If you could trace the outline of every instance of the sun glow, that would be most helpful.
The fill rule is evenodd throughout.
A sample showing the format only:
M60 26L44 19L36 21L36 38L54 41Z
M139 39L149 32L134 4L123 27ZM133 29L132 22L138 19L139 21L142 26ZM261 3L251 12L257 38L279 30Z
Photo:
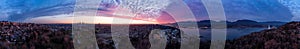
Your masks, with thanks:
M79 16L76 18L70 15L58 15L54 16L48 16L35 18L26 20L26 22L39 23L81 23L81 22L76 22L74 21L82 19L82 24L83 23L99 24L158 24L158 22L154 21L137 20L133 19L125 18L114 17L100 16ZM121 20L123 21L118 21ZM92 20L94 21L91 21Z
M123 18L109 17L105 17L101 16L103 17L99 16L101 17L95 17L95 23L106 24L157 24L157 22L150 21L138 20L131 19ZM117 21L119 20L124 20L122 21Z

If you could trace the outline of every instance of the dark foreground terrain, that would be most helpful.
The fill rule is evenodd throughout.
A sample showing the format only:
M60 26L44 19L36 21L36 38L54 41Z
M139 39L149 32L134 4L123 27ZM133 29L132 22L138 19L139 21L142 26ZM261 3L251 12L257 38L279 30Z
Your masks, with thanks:
M24 23L20 23L10 22L2 21L4 22L0 22L0 49L74 49L73 45L72 34L72 25L68 24L42 24ZM130 25L129 32L130 37L130 41L131 41L133 46L138 49L148 49L150 48L150 44L149 39L148 37L151 32L151 30L157 29L164 30L165 34L167 37L167 45L166 49L178 49L180 45L180 30L176 28L165 26L152 24L148 24L146 25ZM111 33L110 28L111 30L111 25L106 24L100 25L100 24L95 26L96 29L95 34L96 32L97 43L100 49L115 49L113 39L112 41Z
M0 22L0 49L74 49L73 45L72 34L72 25L68 24L38 24L26 23L4 22ZM300 22L291 22L277 28L276 28L268 30L264 30L259 32L255 32L237 39L231 40L226 41L226 45L225 49L299 49L300 47L298 47L300 43ZM130 25L129 34L132 45L137 49L148 49L151 47L148 36L151 32L151 30L155 29L159 29L163 30L163 31L167 37L167 42L166 49L179 49L180 47L180 40L181 42L180 33L181 33L179 29L171 27L159 25L152 25L148 24L150 25ZM112 25L96 25L96 32L97 43L100 49L115 49L114 43L111 36L110 26ZM210 41L201 41L200 49L209 49L210 45Z
M278 28L268 30L264 30L259 32L255 32L251 34L247 35L232 41L226 41L229 43L226 43L226 48L229 49L300 49L299 45L300 43L300 22L291 22L286 24L282 26L281 26Z

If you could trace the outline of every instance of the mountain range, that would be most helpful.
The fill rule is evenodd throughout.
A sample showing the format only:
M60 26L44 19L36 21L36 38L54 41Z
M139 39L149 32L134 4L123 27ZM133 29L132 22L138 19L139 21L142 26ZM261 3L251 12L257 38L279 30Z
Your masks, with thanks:
M221 23L225 22L228 28L247 28L251 27L249 28L253 28L257 27L255 28L268 27L277 27L282 25L288 22L273 21L261 22L259 22L251 20L238 20L233 22L227 21L219 21L207 20L203 20L201 21L196 21L197 25L199 25L197 26L201 28L206 27L211 27L211 22L216 23ZM183 27L187 27L192 26L192 23L195 23L195 21L185 21L181 22L178 22L169 24L167 25L178 26L179 24Z

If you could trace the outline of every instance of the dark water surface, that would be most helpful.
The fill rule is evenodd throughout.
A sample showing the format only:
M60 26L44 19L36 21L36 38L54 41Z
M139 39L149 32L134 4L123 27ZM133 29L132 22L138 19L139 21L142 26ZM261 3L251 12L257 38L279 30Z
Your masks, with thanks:
M227 28L227 37L226 38L230 40L241 37L242 36L249 34L253 32L257 32L268 28ZM183 33L187 35L192 35L199 34L200 33L200 36L202 36L202 39L210 39L211 37L211 29L200 29L199 28L199 33L197 33L196 32L197 29L185 28L184 28L180 30L185 30L187 31Z

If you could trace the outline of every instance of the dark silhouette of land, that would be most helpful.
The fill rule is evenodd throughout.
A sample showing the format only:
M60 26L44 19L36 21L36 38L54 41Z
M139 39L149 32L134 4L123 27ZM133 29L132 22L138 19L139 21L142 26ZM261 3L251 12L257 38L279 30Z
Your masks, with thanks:
M231 41L227 41L227 43L226 48L229 49L298 49L300 48L299 46L300 40L299 42L300 36L300 22L291 22L286 24L282 26L281 26L278 28L271 29L267 30L264 30L259 32L255 32L245 36L239 38Z
M24 23L20 23L4 21L1 21L0 24L0 49L49 49L47 48L54 49L74 49L73 45L72 32L72 24L42 24ZM138 49L149 49L150 45L149 39L148 37L152 30L157 29L164 30L168 40L167 42L166 49L179 49L180 43L180 30L176 28L172 27L155 24L132 24L134 25L129 25L129 29L130 41L131 41L133 46ZM115 49L113 39L112 41L111 32L111 24L96 24L95 27L96 31L95 29L97 43L100 49Z
M19 23L13 22L1 21L0 24L0 49L49 49L47 48L54 49L74 49L73 45L72 32L72 24L45 24L23 23ZM266 25L283 25L276 28L270 29L252 33L233 40L227 40L226 43L226 49L275 49L279 48L286 49L299 49L299 44L300 34L300 22L292 22L285 24L285 22L260 22L245 20L239 20L241 21L232 22L228 22L228 25L233 27L239 27L244 26L245 28L250 27L260 27ZM157 29L164 30L166 36L168 41L167 42L166 49L179 49L180 47L181 38L180 34L182 33L181 30L174 27L167 26L156 24L133 24L135 25L129 25L129 30L130 42L131 40L133 46L137 49L148 49L152 46L151 45L149 41L149 37L148 37L151 32L151 30ZM95 26L96 30L95 30L97 41L97 43L100 49L115 49L114 43L111 36L111 24L96 24ZM201 41L200 48L203 49L209 49L210 45L210 41ZM211 21L200 21L198 25L202 26L202 24L206 25L208 25L204 23L213 22ZM196 44L198 43L193 43Z

